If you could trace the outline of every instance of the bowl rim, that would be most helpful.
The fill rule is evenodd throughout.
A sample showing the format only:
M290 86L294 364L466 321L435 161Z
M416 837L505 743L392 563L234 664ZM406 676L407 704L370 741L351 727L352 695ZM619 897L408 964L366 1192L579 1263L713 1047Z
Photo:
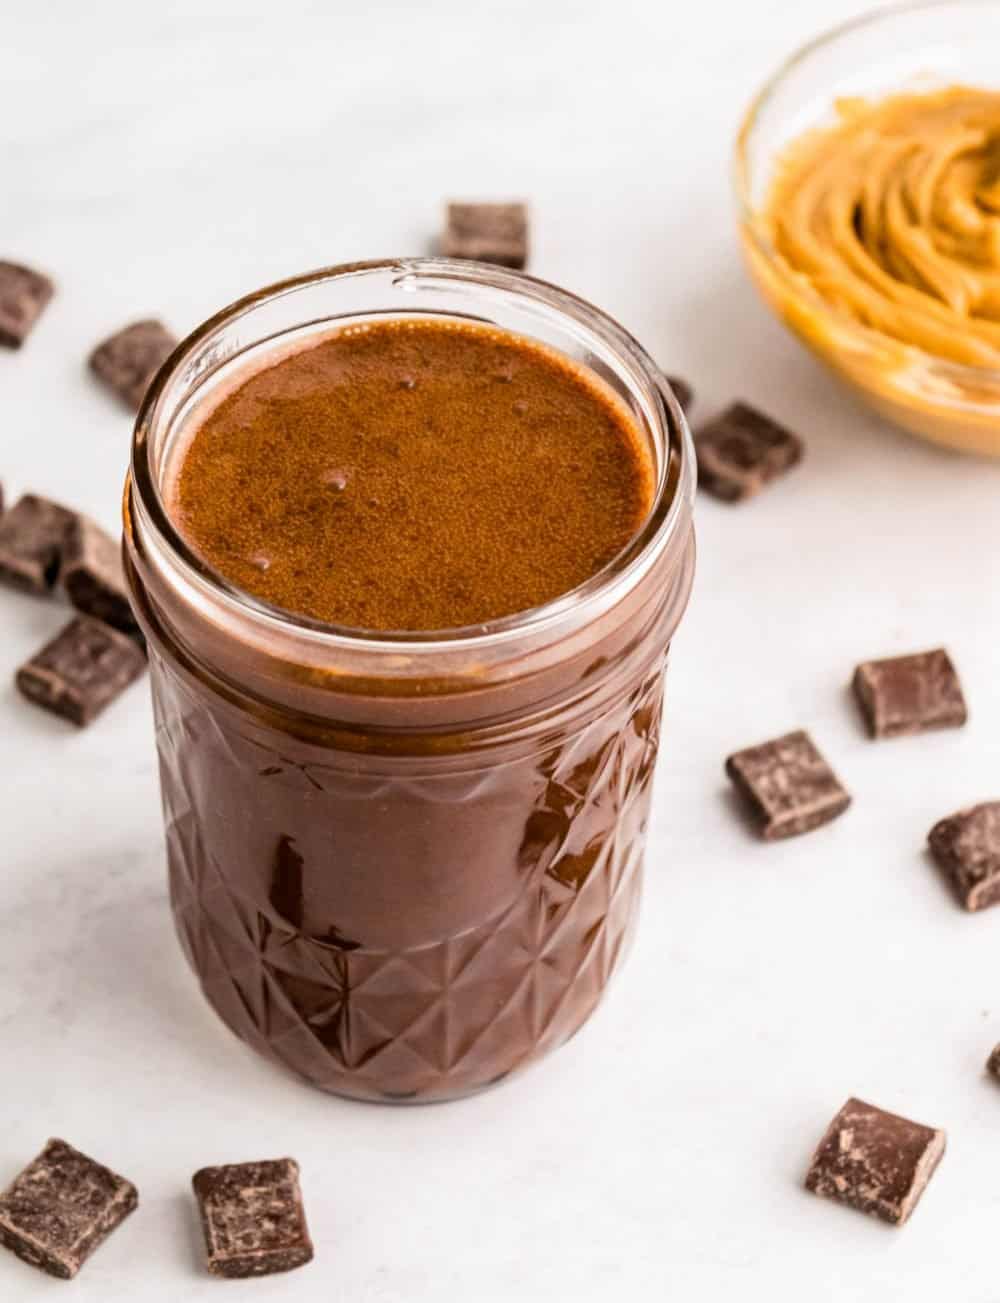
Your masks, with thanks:
M930 371L961 388L965 385L1000 388L1000 368L951 361L861 323L837 311L813 287L785 263L760 228L760 210L751 202L747 145L760 116L786 79L814 53L856 32L921 12L990 8L1000 9L1000 0L903 0L862 12L821 31L796 48L779 63L751 99L739 122L731 158L731 182L735 196L741 232L790 294L809 300L810 308L834 332L858 339L873 349L884 350L888 345L916 369ZM978 401L966 399L962 406L983 406Z

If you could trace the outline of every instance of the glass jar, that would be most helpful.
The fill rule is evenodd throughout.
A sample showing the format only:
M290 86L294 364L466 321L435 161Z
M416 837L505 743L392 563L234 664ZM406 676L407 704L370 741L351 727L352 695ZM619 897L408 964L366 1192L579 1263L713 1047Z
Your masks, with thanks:
M532 278L483 265L422 259L351 265L292 280L250 296L208 321L180 346L151 387L139 414L125 499L126 565L137 615L148 639L173 909L181 941L211 1006L242 1040L324 1090L364 1099L429 1101L457 1096L498 1081L568 1039L591 1014L628 943L636 916L668 643L686 605L693 574L693 452L683 417L659 370L620 326L577 298ZM161 492L186 414L262 349L268 354L379 313L483 320L544 342L592 368L626 401L650 444L658 474L655 502L640 535L596 577L546 606L484 625L435 633L384 634L329 626L268 606L227 583L194 555L167 516Z

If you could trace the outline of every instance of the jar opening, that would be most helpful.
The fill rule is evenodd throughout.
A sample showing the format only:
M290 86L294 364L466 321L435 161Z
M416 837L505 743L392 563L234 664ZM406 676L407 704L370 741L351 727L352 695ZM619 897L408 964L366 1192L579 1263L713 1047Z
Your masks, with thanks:
M167 555L181 578L203 594L272 629L283 627L314 638L400 652L437 646L467 647L555 627L572 611L630 586L649 562L689 521L694 471L688 431L682 414L661 373L635 341L603 313L565 291L517 272L442 259L410 259L358 264L316 272L261 290L217 314L183 341L151 386L138 416L132 454L130 512L149 542ZM624 399L649 441L657 473L651 509L638 533L611 562L579 586L541 606L481 624L443 630L386 632L329 624L276 607L245 592L212 569L188 546L163 502L164 472L171 450L171 439L192 407L240 367L250 350L302 347L303 340L374 316L445 315L491 324L534 338L580 361Z

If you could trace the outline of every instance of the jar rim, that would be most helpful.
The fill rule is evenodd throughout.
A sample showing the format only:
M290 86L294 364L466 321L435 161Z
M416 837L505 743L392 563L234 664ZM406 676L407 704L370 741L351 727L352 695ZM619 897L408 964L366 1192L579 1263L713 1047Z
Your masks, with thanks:
M637 584L656 558L676 539L679 558L688 542L696 474L693 443L685 416L662 371L634 338L609 315L577 295L541 279L488 264L433 257L404 257L334 265L282 280L240 298L206 320L180 342L149 385L136 418L126 496L127 524L135 518L180 574L181 581L210 601L221 603L230 616L252 619L265 632L303 637L326 653L342 649L425 659L429 654L444 652L473 653L527 637L545 640L569 619L580 620L591 606L597 613L611 607ZM167 389L207 340L268 302L326 281L390 272L396 284L410 277L434 278L497 289L535 301L584 329L631 366L646 384L646 403L662 437L654 499L641 529L603 568L576 587L539 606L479 624L428 631L369 630L324 622L271 604L243 590L206 563L186 541L167 510L152 458L154 433L168 416Z

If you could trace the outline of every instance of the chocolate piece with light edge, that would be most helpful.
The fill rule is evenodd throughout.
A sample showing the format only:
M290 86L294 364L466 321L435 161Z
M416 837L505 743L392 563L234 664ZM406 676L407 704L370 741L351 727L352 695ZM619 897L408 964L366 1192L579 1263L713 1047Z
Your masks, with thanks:
M92 372L133 412L138 410L149 384L160 367L176 346L177 340L159 320L151 319L132 323L107 339L92 352L88 363Z
M747 403L737 401L695 433L694 442L697 456L699 488L726 502L739 502L756 495L764 486L796 465L803 457L804 445L799 437Z
M119 543L87 516L77 515L71 523L64 538L61 581L73 605L80 611L133 636L138 636L138 629L127 594Z
M74 513L62 505L34 494L26 494L0 517L0 581L26 592L42 595L49 593L55 585L59 572L66 533L74 518Z
M220 1277L239 1279L290 1271L311 1261L314 1256L300 1191L298 1163L289 1158L203 1168L193 1176L193 1187L198 1202L206 1246L208 1271Z
M831 1122L813 1158L804 1184L810 1191L897 1226L903 1224L912 1213L945 1150L945 1133L880 1109L856 1098L850 1098Z
M851 803L851 798L805 731L797 730L774 740L742 750L728 757L725 763L726 772L743 798L758 831L765 840L775 840L802 834L830 821L845 811Z
M964 809L935 823L928 836L929 849L935 860L944 872L960 903L969 911L975 911L1000 903L1000 801L989 801Z
M468 203L452 202L447 205L447 224L441 243L441 252L448 257L481 261L521 269L526 265L528 254L528 222L527 209L525 203Z
M948 654L943 648L930 651L861 663L856 668L852 686L871 735L877 739L921 732L930 729L962 726L967 722L967 709L958 675Z
M139 1194L132 1183L58 1139L51 1139L40 1154L0 1196L0 1243L27 1263L59 1279L72 1279L99 1245L137 1208Z
M47 276L27 266L10 261L0 260L0 345L14 349L21 347L54 294L54 285Z
M80 727L88 724L141 675L146 666L145 655L133 639L88 616L79 615L17 671L16 684L22 695L30 701Z

